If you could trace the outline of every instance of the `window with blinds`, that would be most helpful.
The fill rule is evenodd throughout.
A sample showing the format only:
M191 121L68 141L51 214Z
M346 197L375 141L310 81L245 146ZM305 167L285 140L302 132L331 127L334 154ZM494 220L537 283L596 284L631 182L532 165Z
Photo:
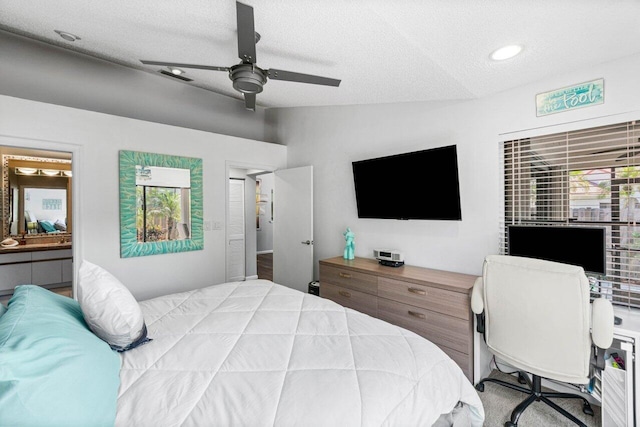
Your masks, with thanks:
M502 159L504 177L504 208L500 226L501 253L508 253L508 241L506 229L507 225L601 226L606 228L606 275L591 277L592 293L604 296L619 305L640 308L640 225L635 224L640 221L640 126L633 122L503 142ZM576 246L576 252L585 249Z

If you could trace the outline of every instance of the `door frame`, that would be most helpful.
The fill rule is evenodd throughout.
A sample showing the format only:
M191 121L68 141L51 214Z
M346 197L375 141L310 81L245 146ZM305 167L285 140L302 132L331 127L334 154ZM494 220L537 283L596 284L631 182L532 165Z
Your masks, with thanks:
M81 263L78 261L83 260L82 239L78 237L82 234L82 219L80 199L82 180L77 178L82 177L81 162L83 146L79 144L49 140L18 137L0 134L0 145L21 148L26 148L40 150L66 152L71 153L72 159L71 163L72 169L72 174L74 178L72 186L72 212L73 224L72 245L73 267L72 289L74 299L77 299L76 289L77 285L78 271Z
M231 177L230 174L231 169L239 169L247 171L262 171L259 173L267 173L274 172L277 168L276 166L248 162L229 160L225 160L225 223L224 225L225 235L224 239L225 243L224 255L225 253L225 281L227 281L228 275L227 268L228 262L227 255L228 257L227 249L229 234L227 225L229 222L230 213L229 212L229 187L228 182ZM256 278L252 276L246 276L246 264L249 257L248 258L245 253L245 279ZM255 260L257 257L257 252L250 258ZM245 252L246 250L246 232L245 234Z

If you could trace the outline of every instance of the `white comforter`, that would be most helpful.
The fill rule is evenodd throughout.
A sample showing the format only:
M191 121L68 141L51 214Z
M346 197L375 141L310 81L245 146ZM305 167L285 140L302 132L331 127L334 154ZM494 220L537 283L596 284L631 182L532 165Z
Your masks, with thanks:
M262 280L229 283L152 299L141 303L151 342L123 354L116 426L312 426L316 425L335 426L429 426L443 413L450 412L459 401L469 404L472 425L482 425L484 414L478 395L457 365L435 345L413 333L323 299Z

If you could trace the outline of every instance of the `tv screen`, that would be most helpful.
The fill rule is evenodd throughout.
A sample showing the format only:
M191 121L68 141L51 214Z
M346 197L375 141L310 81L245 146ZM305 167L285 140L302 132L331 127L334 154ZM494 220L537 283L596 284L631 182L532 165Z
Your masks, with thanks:
M604 227L552 226L528 226L514 225L508 227L508 255L528 257L581 266L587 272L606 275L606 232Z
M456 145L352 162L358 217L363 218L438 220L461 220L461 215Z

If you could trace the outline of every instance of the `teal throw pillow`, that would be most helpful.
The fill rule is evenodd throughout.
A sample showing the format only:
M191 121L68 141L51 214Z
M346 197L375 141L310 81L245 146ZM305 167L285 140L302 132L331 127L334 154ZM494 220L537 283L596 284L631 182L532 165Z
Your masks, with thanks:
M57 231L53 224L51 222L43 220L44 221L39 221L40 226L42 227L45 232L55 232Z
M17 287L6 312L0 319L0 426L114 426L119 380L120 358L106 343L92 333L85 323L79 304L75 300L53 293L36 285L23 285Z

